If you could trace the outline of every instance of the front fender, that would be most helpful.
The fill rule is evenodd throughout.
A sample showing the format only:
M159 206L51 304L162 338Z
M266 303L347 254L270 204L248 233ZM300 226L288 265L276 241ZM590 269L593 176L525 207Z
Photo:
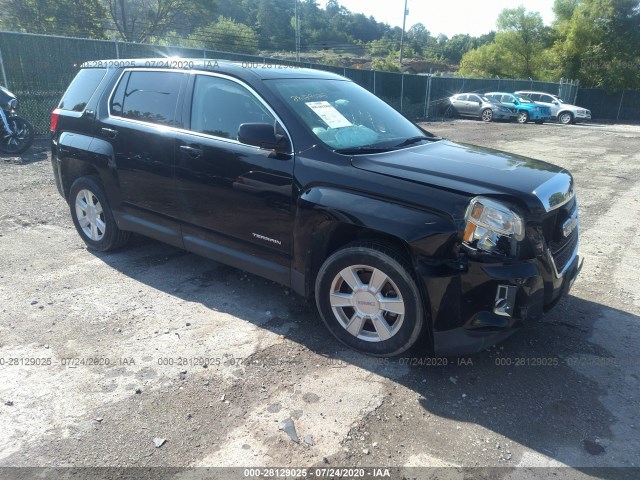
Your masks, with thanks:
M294 228L294 248L293 275L299 274L305 277L304 293L309 293L309 280L317 266L322 263L330 251L332 238L337 230L347 228L350 235L355 234L364 239L370 234L375 237L392 239L402 243L410 253L414 262L421 257L427 257L432 260L445 260L453 258L453 250L458 238L458 230L453 219L442 213L425 210L352 191L348 191L326 186L308 188L299 196ZM299 280L293 278L291 283L300 285Z

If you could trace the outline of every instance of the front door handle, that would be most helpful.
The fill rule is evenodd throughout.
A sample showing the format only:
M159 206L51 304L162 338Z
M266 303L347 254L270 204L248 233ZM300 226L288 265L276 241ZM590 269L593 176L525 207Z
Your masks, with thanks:
M110 139L114 139L117 137L118 131L114 129L103 127L101 130L101 131L106 137Z
M197 158L201 156L202 154L202 149L195 146L191 146L183 145L179 147L181 151L186 153L192 158Z

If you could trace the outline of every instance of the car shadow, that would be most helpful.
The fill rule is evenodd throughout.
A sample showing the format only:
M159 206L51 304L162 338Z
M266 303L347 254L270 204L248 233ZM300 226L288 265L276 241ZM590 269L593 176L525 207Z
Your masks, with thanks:
M41 161L45 161L49 159L48 153L50 148L48 139L44 138L36 138L31 146L24 152L20 154L6 154L4 153L0 154L0 161L20 165L27 165Z
M324 357L354 364L401 384L418 394L420 407L430 415L477 425L557 461L576 468L599 478L611 478L610 470L596 471L575 465L575 446L590 455L606 455L606 449L599 445L600 439L611 438L615 412L608 411L601 399L609 392L582 370L595 368L608 369L616 359L614 353L590 341L595 322L604 317L638 324L640 317L574 296L567 297L541 320L525 327L501 345L468 357L440 359L437 363L430 360L433 356L423 348L417 347L402 357L388 360L392 364L405 367L401 376L387 363L350 351L336 341L325 328L313 304L275 283L140 236L134 236L129 246L122 250L110 253L94 253L102 261L135 280L180 299L198 303L211 310L227 313L287 338ZM266 311L275 303L288 305L288 321L279 315L265 321L263 312L247 313L234 298L233 292L242 289L242 298L255 297ZM577 369L575 363L586 358L587 362ZM220 291L229 291L229 298L221 297ZM294 321L298 327L290 328L289 321ZM623 336L623 330L611 333Z

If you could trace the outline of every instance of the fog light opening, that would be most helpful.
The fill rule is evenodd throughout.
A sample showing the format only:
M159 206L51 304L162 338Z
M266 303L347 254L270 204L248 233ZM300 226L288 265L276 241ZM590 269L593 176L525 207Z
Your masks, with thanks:
M498 315L511 317L514 312L517 289L517 286L503 285L498 285L493 312Z

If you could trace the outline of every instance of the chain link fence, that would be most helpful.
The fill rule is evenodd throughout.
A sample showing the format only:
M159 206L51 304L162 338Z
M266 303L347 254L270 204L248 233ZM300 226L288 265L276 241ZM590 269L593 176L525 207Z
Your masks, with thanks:
M79 65L85 61L107 59L170 57L205 58L256 63L296 64L295 62L265 57L210 50L63 37L0 31L0 81L19 97L21 113L30 120L38 134L47 134L51 111L55 108L66 88L77 72ZM614 95L595 89L579 89L577 83L561 80L559 83L495 78L485 79L405 74L348 68L308 63L301 63L297 65L333 72L348 78L377 95L409 118L435 120L443 117L447 98L454 94L464 92L485 93L491 91L537 90L559 95L563 99L591 109L593 118L630 121L640 119L640 92L626 92Z

